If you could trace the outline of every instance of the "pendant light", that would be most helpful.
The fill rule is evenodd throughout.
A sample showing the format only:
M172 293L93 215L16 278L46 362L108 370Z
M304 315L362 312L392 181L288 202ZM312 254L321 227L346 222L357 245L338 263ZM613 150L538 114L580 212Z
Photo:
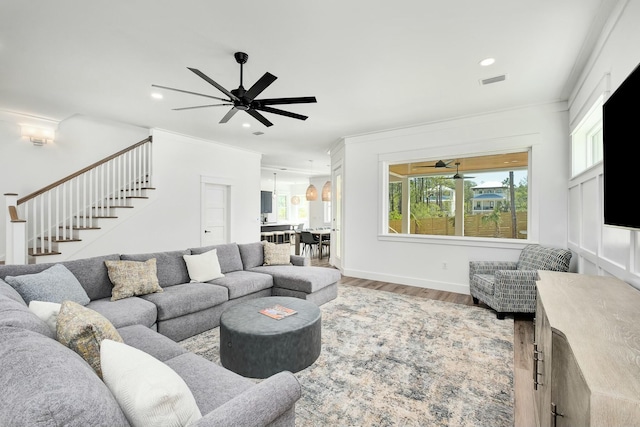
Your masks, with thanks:
M277 196L276 191L276 173L274 173L274 189L272 194L272 198L275 200Z
M321 197L322 201L327 202L331 201L331 181L326 181L322 188Z
M291 204L294 205L299 205L300 202L300 198L297 196L292 196L291 200Z
M309 201L313 201L317 200L318 195L316 187L312 184L310 184L307 189L306 192L306 200ZM311 163L311 175L313 172L313 166L312 164L313 160L309 160Z

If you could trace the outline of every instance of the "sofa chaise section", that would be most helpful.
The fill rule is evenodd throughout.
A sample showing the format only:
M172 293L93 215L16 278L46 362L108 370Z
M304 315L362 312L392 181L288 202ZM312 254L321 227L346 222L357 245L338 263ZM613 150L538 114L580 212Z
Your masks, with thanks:
M271 294L275 296L289 296L308 300L318 305L323 304L337 297L337 283L341 278L341 274L337 269L309 266L310 260L306 257L291 255L291 263L287 265L264 265L263 243L256 243L240 244L239 247L245 270L255 273L269 274L273 279L273 286Z

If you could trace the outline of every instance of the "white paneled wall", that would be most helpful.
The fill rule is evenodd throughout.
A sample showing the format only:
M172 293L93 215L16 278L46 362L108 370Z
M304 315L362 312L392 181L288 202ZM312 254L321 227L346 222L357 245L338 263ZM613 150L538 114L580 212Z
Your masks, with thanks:
M574 253L577 263L577 272L585 274L615 276L640 289L640 261L638 261L640 232L603 225L603 215L602 200L603 193L602 176L602 164L598 164L569 181L569 223L568 246ZM640 55L637 48L640 43L640 2L622 0L606 26L584 72L571 95L569 104L572 123L578 123L599 95L604 95L605 100L640 62ZM636 183L621 183L622 203L627 203L631 209L632 199L628 198L633 190L624 191L630 186Z

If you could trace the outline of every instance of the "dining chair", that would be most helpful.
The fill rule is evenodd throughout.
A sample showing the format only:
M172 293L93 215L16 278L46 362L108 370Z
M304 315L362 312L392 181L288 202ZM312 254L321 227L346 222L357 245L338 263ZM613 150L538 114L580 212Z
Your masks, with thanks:
M302 253L304 254L308 248L310 256L313 256L314 247L320 249L319 241L315 239L312 233L308 231L302 231L300 235L301 237L301 243L304 245Z
M330 234L322 234L321 237L319 244L320 242L320 248L321 258L324 248L328 249L327 250L327 256L330 256Z

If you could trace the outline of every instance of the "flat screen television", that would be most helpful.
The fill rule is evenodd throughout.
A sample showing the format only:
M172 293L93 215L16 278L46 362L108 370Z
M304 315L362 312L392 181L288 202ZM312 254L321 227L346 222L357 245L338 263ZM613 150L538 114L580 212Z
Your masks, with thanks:
M612 94L603 105L603 190L604 224L608 225L633 229L640 229L640 212L635 206L640 179L639 157L640 151L640 67L639 64Z

